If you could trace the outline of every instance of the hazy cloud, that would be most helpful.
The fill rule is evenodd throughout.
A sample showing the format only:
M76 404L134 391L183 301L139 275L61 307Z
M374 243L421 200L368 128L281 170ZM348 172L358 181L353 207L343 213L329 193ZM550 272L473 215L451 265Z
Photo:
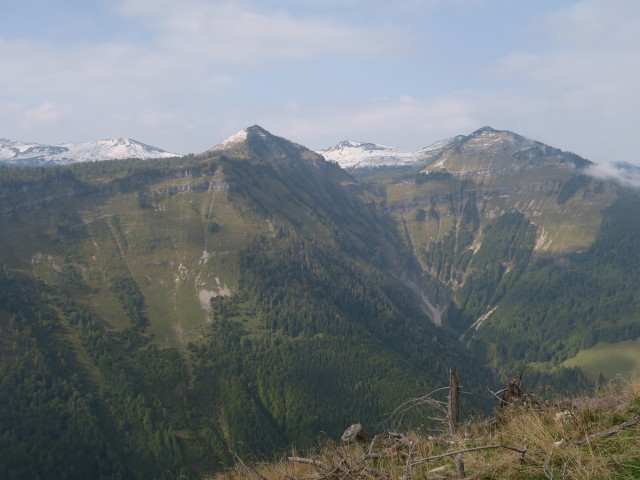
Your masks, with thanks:
M257 2L185 0L179 3L167 0L121 0L118 8L124 14L140 18L151 27L158 45L168 53L180 53L210 61L220 61L236 64L260 64L271 59L296 60L310 60L321 55L372 56L389 55L400 52L408 45L400 41L397 34L385 29L352 25L321 16L294 16L285 10L272 8L260 10Z
M614 48L620 51L631 50L636 50L640 37L640 3L635 0L586 0L561 9L549 16L546 21L556 39L577 47L599 50Z
M368 141L417 150L437 140L460 133L466 133L482 125L474 116L475 107L464 92L424 100L404 95L394 98L379 98L367 100L346 102L324 102L314 104L311 108L286 112L277 116L265 112L260 121L266 122L264 127L275 132L287 132L291 139L315 149L327 148L342 140Z
M606 164L599 164L588 167L585 171L586 174L595 178L613 181L623 186L636 188L640 188L640 168L632 166L622 166L611 163Z
M591 0L578 3L560 10L540 23L540 34L553 39L551 48L535 52L515 52L496 62L494 72L522 83L520 88L530 88L539 98L552 104L554 108L570 110L592 108L600 110L605 116L620 110L637 110L640 106L640 93L637 87L640 76L640 3L635 0Z
M24 117L28 122L43 123L55 122L69 115L69 109L64 107L59 107L49 102L47 102L33 109L30 109L25 112Z

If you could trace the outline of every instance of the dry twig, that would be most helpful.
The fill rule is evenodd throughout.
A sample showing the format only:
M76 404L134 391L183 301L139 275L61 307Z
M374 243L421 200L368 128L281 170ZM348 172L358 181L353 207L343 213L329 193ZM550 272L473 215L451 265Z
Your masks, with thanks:
M291 461L299 463L308 464L320 467L321 468L326 471L329 471L333 469L330 466L323 462L319 460L310 459L301 457L288 457L288 460Z
M524 456L529 448L525 446L521 449L503 444L496 445L475 447L467 449L455 451L429 457L424 458L412 463L412 466L418 465L429 461L456 455L469 452L491 449L503 448L515 451L521 454L521 460L524 461Z
M624 429L635 425L640 422L640 415L637 415L629 420L613 427L607 430L589 435L582 439L569 442L569 445L573 446L577 446L614 435L620 432Z

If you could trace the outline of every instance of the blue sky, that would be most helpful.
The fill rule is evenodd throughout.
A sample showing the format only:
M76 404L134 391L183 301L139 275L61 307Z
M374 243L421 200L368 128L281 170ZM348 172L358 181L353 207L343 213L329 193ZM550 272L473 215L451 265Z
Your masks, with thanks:
M485 125L510 130L602 163L618 160L640 163L637 146L640 105L640 2L636 0L394 0L95 0L1 0L0 9L0 137L45 143L128 137L178 153L202 152L240 129L255 124L311 148L325 148L345 139L375 142L415 151L445 137L468 133Z

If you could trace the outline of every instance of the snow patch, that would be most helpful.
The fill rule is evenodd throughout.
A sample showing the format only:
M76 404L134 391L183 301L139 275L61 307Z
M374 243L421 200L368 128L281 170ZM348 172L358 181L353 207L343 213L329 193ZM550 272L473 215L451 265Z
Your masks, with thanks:
M211 150L224 150L246 141L248 136L248 129L244 129L237 132L221 142L210 149Z
M393 147L371 143L358 142L346 140L333 147L323 150L315 151L329 161L337 163L343 168L362 167L391 166L395 166L408 165L414 163L418 160L418 153L412 152Z
M345 140L330 148L316 151L327 160L337 163L344 168L354 168L388 166L404 166L422 162L428 163L440 153L465 137L457 136L438 141L416 152L405 150L395 147L377 144Z

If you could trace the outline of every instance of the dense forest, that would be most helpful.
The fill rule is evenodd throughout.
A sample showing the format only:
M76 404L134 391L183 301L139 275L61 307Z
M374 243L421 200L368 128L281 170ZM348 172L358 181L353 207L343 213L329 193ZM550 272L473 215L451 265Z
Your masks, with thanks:
M488 321L489 329L479 330L476 345L485 344L497 361L552 362L556 364L601 341L612 342L637 338L640 334L640 325L637 321L640 304L637 287L640 282L638 267L640 244L640 214L637 207L640 197L636 190L622 190L617 201L604 212L602 225L594 243L585 251L569 255L561 262L546 260L533 261L529 267L505 293L499 307ZM494 336L503 340L499 346L488 338L489 331Z
M94 478L173 478L189 471L212 471L234 462L234 454L266 455L294 443L301 448L312 445L322 432L334 438L351 422L365 418L374 429L384 429L394 408L409 397L417 397L440 385L424 372L439 372L443 382L447 367L445 351L456 348L456 340L435 333L433 325L409 320L418 316L396 282L385 283L374 270L365 276L333 251L322 249L310 239L283 231L274 239L256 238L243 255L243 285L236 296L212 298L212 323L204 342L188 345L186 351L156 347L144 333L139 293L130 279L117 279L110 285L124 305L132 327L116 332L107 330L100 319L57 290L2 268L3 354L2 381L4 409L2 470L4 478L45 477L75 477L80 471ZM459 360L475 386L492 381L488 375L462 355ZM475 412L489 401L477 390L466 406ZM403 419L414 427L426 421L423 411Z

